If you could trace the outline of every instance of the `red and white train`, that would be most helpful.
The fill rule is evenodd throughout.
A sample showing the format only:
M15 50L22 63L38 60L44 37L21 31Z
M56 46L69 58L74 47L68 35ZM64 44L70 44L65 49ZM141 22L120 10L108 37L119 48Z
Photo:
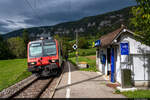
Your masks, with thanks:
M31 73L36 73L42 76L48 76L54 74L59 74L57 73L61 72L63 66L62 53L61 47L56 39L40 39L42 40L33 41L28 43L28 49L27 53L28 51L27 57L28 55L28 71L33 72Z

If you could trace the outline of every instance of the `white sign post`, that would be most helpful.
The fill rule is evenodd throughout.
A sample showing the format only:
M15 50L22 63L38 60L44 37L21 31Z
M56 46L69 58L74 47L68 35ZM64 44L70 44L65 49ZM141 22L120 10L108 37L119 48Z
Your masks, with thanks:
M73 46L74 51L75 50L77 49L77 45L75 43Z

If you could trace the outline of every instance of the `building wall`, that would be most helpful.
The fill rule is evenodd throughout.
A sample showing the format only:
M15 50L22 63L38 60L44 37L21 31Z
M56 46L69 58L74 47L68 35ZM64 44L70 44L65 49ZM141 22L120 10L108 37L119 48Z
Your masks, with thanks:
M105 65L101 63L100 56L103 50L103 54L105 54L107 56L107 48L101 48L99 49L99 54L98 54L98 51L97 51L96 63L97 63L97 65L100 72L101 72L106 75L107 74L107 59L106 59L106 64ZM99 55L99 56L98 56Z
M141 43L141 42L135 40L133 36L130 34L123 34L121 37L121 41L126 41L126 40L130 42L129 45L130 43L130 54L150 54L150 47L146 45Z
M129 41L130 54L129 61L129 65L132 71L132 77L135 82L139 81L143 82L144 81L150 81L150 47L144 44L142 44L134 39L134 37L130 34L123 34L121 37L121 41ZM118 82L119 80L119 75L117 75L118 77ZM118 69L118 66L117 67Z
M99 62L99 50L98 52L99 49L97 47L96 54L96 66L98 70Z
M102 66L100 60L100 47L97 47L96 56L96 63L97 69L101 72L102 72L101 67Z
M126 33L127 34L122 34L118 39L118 45L117 47L115 43L115 50L116 48L115 53L116 53L115 64L115 78L117 82L121 83L121 68L119 67L130 68L132 72L132 77L135 82L135 84L141 84L141 82L143 82L142 85L144 84L145 85L146 83L146 87L148 85L150 85L150 47L135 40L132 34ZM124 41L128 41L129 43L129 48L130 52L129 59L129 63L126 65L122 65L120 59L121 61L120 48L119 43ZM105 68L103 65L100 60L100 55L99 57L95 57L97 58L96 60L97 66L99 70L100 71L104 74L106 75L107 73L107 58L106 60ZM99 56L101 52L102 49L103 51L103 52L106 56L107 57L107 48L100 48L99 46Z
M121 75L120 62L120 51L119 46L115 49L117 49L116 53L117 53L116 65L116 69L115 73L116 75L115 74L116 78L116 81L120 83L121 83Z

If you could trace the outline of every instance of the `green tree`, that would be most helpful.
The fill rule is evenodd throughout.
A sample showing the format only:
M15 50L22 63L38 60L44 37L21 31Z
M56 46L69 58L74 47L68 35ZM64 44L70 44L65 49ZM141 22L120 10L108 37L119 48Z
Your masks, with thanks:
M0 41L3 41L3 38L0 34Z
M89 47L89 44L88 39L83 38L85 37L80 37L79 40L78 44L79 48L86 49L90 48Z
M55 39L59 41L60 43L62 41L61 37L57 34L53 36L54 38Z
M25 28L23 31L22 37L26 45L26 48L29 41L29 35L27 30Z
M70 38L66 36L61 36L57 34L53 36L55 37L54 38L58 40L60 45L61 45L62 49L61 47L63 53L63 57L66 57L64 56L69 54L67 53L70 51L72 51L72 43L70 43L71 38Z
M8 47L7 43L0 34L0 60L5 59L11 58L11 55L8 49Z
M24 53L24 57L26 57L27 53L27 47L29 40L29 35L27 30L25 28L23 31L22 38L25 44L25 49L26 49Z
M135 28L135 33L138 35L140 35L136 38L139 40L144 43L148 45L150 45L150 1L148 0L136 0L138 5L138 6L132 8L132 13L134 17L132 18L131 19L131 26L132 24ZM138 37L140 36L140 38Z
M0 59L4 59L5 57L5 55L4 44L2 36L0 34Z
M12 37L14 38L10 38L6 41L8 42L9 49L15 57L20 58L24 58L24 52L26 51L25 44L23 39L19 37Z
M66 56L64 55L68 55L68 51L70 46L69 42L69 38L67 37L62 37L61 41L62 45L63 55L64 58Z

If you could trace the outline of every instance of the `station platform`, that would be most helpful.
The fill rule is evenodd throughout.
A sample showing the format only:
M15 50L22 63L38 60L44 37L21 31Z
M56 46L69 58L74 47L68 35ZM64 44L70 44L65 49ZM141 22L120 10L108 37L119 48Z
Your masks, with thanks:
M70 62L66 62L65 65L63 75L61 80L59 84L56 89L56 91L53 97L54 98L126 98L126 97L120 94L114 94L115 89L106 86L106 85L108 82L108 80L105 80L102 74L100 73L94 72L90 72L77 70L76 66L73 66Z

